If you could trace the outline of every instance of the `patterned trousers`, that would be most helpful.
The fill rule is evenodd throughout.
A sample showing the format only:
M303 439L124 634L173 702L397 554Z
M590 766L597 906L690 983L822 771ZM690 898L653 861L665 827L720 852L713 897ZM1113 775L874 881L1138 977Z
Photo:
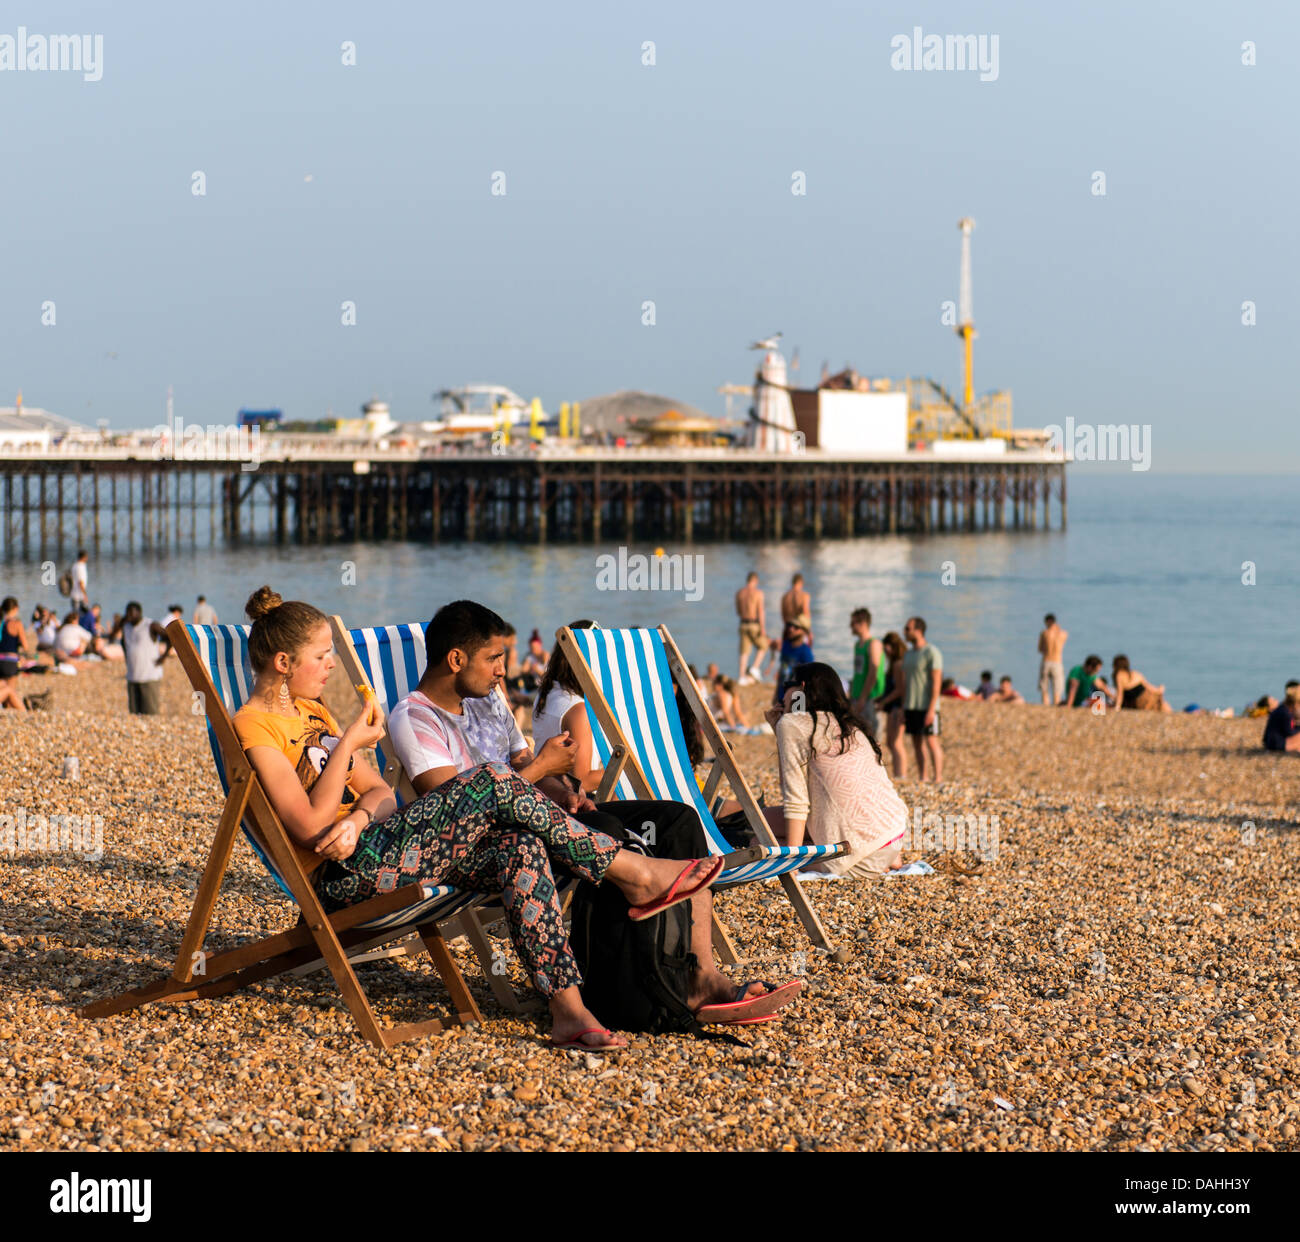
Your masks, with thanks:
M506 764L488 763L467 770L365 831L352 857L323 866L316 887L330 911L419 880L501 896L515 949L539 992L547 997L582 980L569 946L551 863L552 856L571 872L598 885L620 847L611 837L583 826Z

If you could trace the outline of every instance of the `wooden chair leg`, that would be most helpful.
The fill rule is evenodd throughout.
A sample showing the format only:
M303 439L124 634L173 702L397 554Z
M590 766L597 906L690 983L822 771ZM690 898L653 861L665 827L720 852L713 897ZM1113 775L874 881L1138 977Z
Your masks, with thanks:
M834 952L834 946L798 882L791 873L787 872L780 877L780 882L785 891L790 902L813 943L828 952Z
M173 976L178 982L187 983L193 975L196 959L200 957L203 943L233 848L234 838L250 798L252 781L250 772L241 772L236 775L230 789L195 897L174 965Z
M730 935L719 919L715 908L712 917L712 940L714 949L721 963L725 965L736 965L743 959Z
M430 923L421 926L418 930L421 938L433 962L435 968L450 995L461 1025L478 1025L482 1023L482 1017L478 1007L435 924Z
M526 1007L510 985L505 975L495 970L496 960L492 946L477 910L471 908L462 912L460 922L466 936L478 957L487 983L498 1003L509 1012L518 1014L524 1012Z

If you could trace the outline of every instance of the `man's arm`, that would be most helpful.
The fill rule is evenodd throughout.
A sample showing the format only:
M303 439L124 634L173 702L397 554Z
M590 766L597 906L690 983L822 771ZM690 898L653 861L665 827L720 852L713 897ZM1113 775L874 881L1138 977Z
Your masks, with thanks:
M547 776L536 782L536 787L544 793L570 815L575 815L596 809L596 804L583 790L571 773L563 776Z
M576 742L567 731L549 739L544 745L540 753L535 758L527 748L519 753L520 758L527 754L527 759L521 764L516 762L516 756L511 756L511 764L522 778L534 783L545 777L569 771L573 766L576 749Z
M162 643L163 648L155 662L161 666L171 649L171 641L166 631L158 622L154 621L151 625L150 630L151 637Z
M942 667L940 666L932 669L930 679L931 683L929 700L927 705L925 721L927 725L932 722L936 713L941 692L942 678Z
M1046 631L1041 632L1038 640L1037 649L1039 653L1045 655L1047 652L1047 640Z
M422 796L434 790L458 774L456 767L452 765L429 769L412 777L412 784L417 794Z
M872 690L876 683L883 656L883 645L877 638L870 641L867 656L867 669L862 694L863 703L870 698Z

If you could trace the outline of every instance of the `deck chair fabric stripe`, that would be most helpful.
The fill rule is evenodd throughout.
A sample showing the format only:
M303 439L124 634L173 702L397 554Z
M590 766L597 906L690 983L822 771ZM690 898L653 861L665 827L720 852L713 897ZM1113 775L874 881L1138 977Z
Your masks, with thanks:
M646 628L620 630L578 629L570 632L595 676L598 687L626 737L656 798L684 802L698 811L712 854L727 854L732 848L722 835L696 781L689 760L663 640L657 631ZM775 878L797 870L818 859L838 856L843 851L836 845L794 846L766 846L763 859L724 871L717 884L732 885ZM601 764L609 763L612 749L590 702L586 707ZM625 771L615 788L619 798L637 797Z
M409 623L348 630L347 636L356 655L387 717L397 704L415 689L423 675L425 664L424 624ZM382 744L375 748L382 770L386 770L396 757L386 753ZM400 790L394 790L400 806L403 801Z
M231 717L247 701L253 682L248 653L248 638L250 627L237 625L200 626L187 624L186 628L212 678ZM365 929L382 930L448 918L476 899L476 895L445 885L423 884L424 900L393 913L362 924ZM285 896L293 901L292 891L245 821L241 826L245 838ZM229 782L217 737L209 722L208 739L223 792L229 794Z

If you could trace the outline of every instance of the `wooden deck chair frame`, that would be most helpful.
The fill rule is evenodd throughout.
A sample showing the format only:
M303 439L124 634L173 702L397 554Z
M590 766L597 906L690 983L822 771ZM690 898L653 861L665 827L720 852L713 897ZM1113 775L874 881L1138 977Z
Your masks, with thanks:
M662 641L670 672L699 724L703 741L715 758L702 790L704 803L710 806L724 775L731 788L759 842L770 847L778 844L762 811L726 739L698 691L698 687L666 626L655 627ZM611 795L620 777L626 774L639 798L651 798L655 796L631 744L605 698L595 676L569 627L562 627L555 636L604 732L617 760L607 764L599 795L602 799ZM794 876L788 872L777 877L796 914L814 944L832 954L836 950L811 903ZM732 965L741 960L735 944L714 915L714 943L719 955Z
M485 896L482 900L462 910L440 928L445 938L453 939L462 934L466 937L480 962L488 985L498 1003L513 1014L529 1012L537 1008L536 1003L522 1000L501 973L495 969L494 952L483 915L484 905L494 899ZM330 618L335 651L354 690L359 686L374 688L353 647L349 631L339 616L335 615ZM399 792L404 802L414 801L418 795L395 750L386 719L383 736L379 744L387 762L381 777L394 789Z
M94 1002L79 1011L83 1018L99 1018L152 1003L188 1001L219 996L323 957L363 1037L383 1049L458 1025L480 1024L482 1016L434 921L415 927L455 1008L454 1016L382 1027L347 956L348 947L385 942L383 933L361 925L425 900L420 883L405 886L327 915L308 877L321 860L292 841L239 744L230 715L184 625L180 620L168 624L167 633L194 690L202 695L208 719L218 740L230 787L171 974L142 987ZM298 925L284 932L213 955L203 951L203 945L241 821L246 822L290 889L302 915ZM412 929L409 924L398 924L386 939L406 937Z

